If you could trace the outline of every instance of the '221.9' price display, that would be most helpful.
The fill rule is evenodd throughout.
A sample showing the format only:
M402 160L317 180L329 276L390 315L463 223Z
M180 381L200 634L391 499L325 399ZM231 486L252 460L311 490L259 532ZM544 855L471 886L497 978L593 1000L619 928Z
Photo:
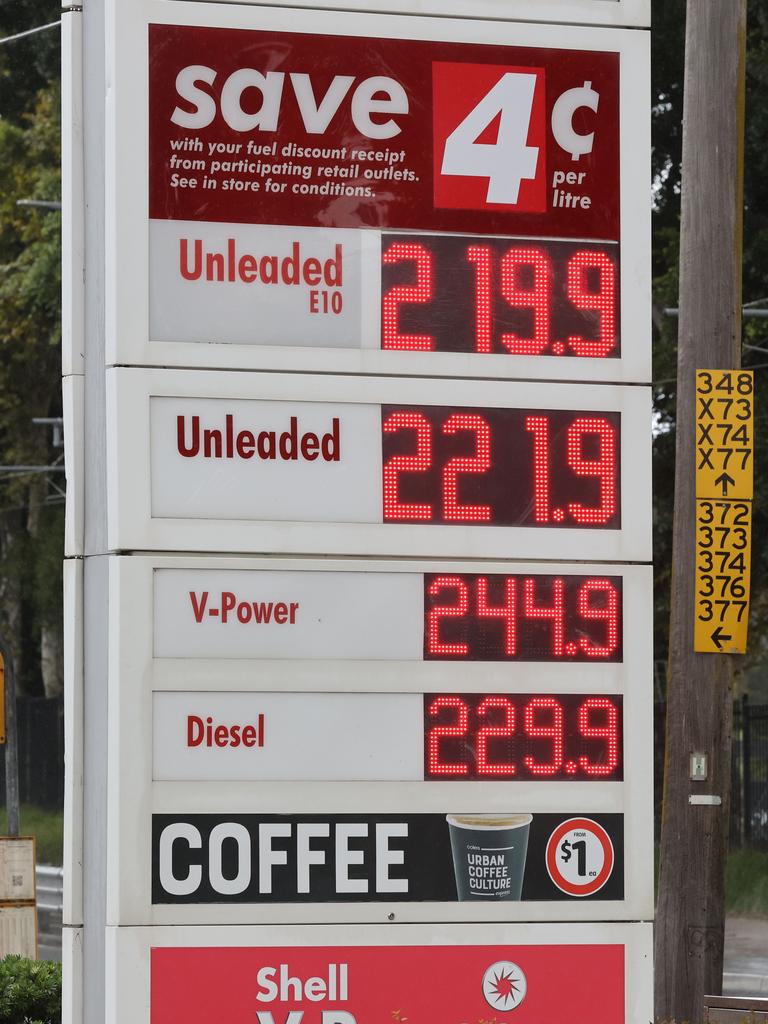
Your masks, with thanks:
M621 662L623 655L622 632L622 581L620 577L533 575L426 574L424 578L424 660L483 660L514 661Z
M622 698L618 695L602 696L578 694L537 695L527 694L444 694L425 696L425 778L450 780L511 779L524 781L547 780L601 780L620 781L623 777L622 752Z
M566 356L586 358L616 358L620 356L619 314L618 247L613 244L435 235L384 235L382 249L382 348L417 351L497 353L524 356Z
M483 409L428 406L382 406L383 514L384 522L529 526L618 529L621 525L620 496L620 413L530 409Z

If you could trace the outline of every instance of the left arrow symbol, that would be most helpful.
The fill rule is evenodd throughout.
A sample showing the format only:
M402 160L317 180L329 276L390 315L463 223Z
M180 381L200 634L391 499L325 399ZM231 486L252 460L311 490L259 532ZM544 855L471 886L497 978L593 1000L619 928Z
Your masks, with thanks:
M718 626L711 635L711 638L719 650L722 650L723 641L729 641L733 639L732 635L723 633L721 626Z

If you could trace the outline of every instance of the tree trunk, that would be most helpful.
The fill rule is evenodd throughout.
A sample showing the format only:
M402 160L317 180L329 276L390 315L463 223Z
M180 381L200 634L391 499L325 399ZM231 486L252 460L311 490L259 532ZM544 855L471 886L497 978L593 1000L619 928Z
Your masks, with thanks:
M62 630L59 624L42 626L40 635L41 649L41 672L45 696L49 698L60 696L63 692L63 639Z

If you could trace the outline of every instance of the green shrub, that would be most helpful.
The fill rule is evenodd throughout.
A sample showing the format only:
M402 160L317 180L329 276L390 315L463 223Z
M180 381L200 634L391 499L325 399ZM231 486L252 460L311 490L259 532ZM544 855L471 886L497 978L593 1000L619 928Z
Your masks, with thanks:
M764 915L768 914L768 852L755 850L745 846L730 851L728 860L726 880L727 908L730 913Z
M10 954L0 961L0 1024L61 1024L61 965L50 961L34 961Z

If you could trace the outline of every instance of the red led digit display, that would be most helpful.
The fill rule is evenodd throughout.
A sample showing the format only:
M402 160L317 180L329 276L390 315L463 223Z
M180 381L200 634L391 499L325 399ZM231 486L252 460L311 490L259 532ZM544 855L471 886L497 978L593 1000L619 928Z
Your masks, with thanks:
M620 414L615 412L582 412L555 410L470 409L382 406L383 514L384 522L606 528L620 528Z
M618 244L441 235L385 235L382 240L382 349L597 358L620 357Z
M502 779L533 780L623 780L622 746L622 697L578 694L537 695L529 694L452 694L448 695L424 695L425 738L424 767L425 779L460 780Z
M597 662L621 662L623 658L622 631L622 577L531 575L490 575L445 573L424 575L424 660L491 660Z

